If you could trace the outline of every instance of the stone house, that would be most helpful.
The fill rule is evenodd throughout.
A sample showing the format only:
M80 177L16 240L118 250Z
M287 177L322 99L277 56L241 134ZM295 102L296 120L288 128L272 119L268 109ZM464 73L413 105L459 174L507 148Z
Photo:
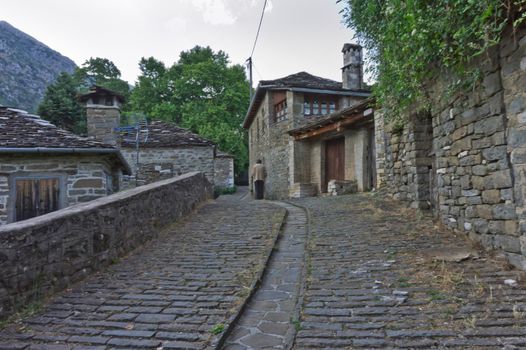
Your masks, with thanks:
M77 203L84 202L110 194L120 189L121 175L131 173L130 168L118 149L109 145L81 137L56 127L34 115L30 115L23 111L0 106L0 225L12 222L23 220L57 210Z
M362 191L371 187L372 183L366 179L368 175L356 174L365 166L354 162L361 162L363 157L354 158L354 146L366 150L374 136L372 124L357 124L346 120L352 115L365 112L365 104L357 110L351 108L370 96L370 91L363 85L363 63L361 45L345 44L342 50L344 65L342 72L343 83L319 77L303 72L298 73L274 80L260 81L246 116L243 126L248 129L249 141L249 163L251 168L257 160L261 158L269 173L266 183L266 198L273 199L308 196L327 192L329 180L347 181L359 179L359 186ZM319 129L314 134L310 129ZM326 127L332 123L334 127Z
M95 85L88 93L80 96L80 101L86 105L88 136L109 145L120 148L123 155L130 165L132 170L132 175L123 177L123 188L129 188L150 183L186 173L196 171L203 172L209 181L219 187L233 187L234 182L233 163L233 157L218 152L217 147L214 143L173 123L158 121L154 121L144 126L139 133L133 128L126 131L119 130L121 120L120 109L124 98L112 91Z
M483 75L480 84L474 89L458 94L447 100L442 99L447 77L430 85L430 95L435 101L433 110L407 115L407 123L402 130L393 127L385 116L378 110L375 116L377 143L376 151L378 179L395 198L406 201L414 208L429 209L449 228L464 233L484 246L503 250L513 265L526 270L526 31L526 27L507 28L500 42L471 64L477 67Z

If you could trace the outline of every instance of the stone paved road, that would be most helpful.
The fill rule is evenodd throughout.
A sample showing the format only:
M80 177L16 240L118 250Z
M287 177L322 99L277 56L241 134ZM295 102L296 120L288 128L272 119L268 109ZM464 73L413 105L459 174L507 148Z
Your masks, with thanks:
M307 219L304 210L289 204L277 203L287 209L288 214L278 242L262 282L227 341L224 350L269 349L284 349L291 344L296 332L295 328L298 317L296 310L301 286L304 263L304 254L307 235Z
M526 275L508 268L502 259L481 252L478 259L470 259L459 262L436 261L431 257L439 255L434 249L442 246L447 254L468 245L464 238L433 226L430 219L418 219L412 211L402 208L400 204L382 199L380 195L366 194L340 197L307 199L296 202L309 209L311 216L311 238L308 251L309 255L307 286L301 320L301 328L295 340L295 349L370 348L396 349L400 348L425 349L526 349ZM505 279L516 279L519 285L512 287L504 284Z
M40 314L9 326L0 333L0 349L108 350L113 349L201 349L210 346L214 331L220 332L232 314L245 298L257 272L261 270L275 240L285 209L266 203L239 201L239 196L223 196L217 201L204 206L186 220L168 229L159 238L112 266L105 272L93 276L53 299Z

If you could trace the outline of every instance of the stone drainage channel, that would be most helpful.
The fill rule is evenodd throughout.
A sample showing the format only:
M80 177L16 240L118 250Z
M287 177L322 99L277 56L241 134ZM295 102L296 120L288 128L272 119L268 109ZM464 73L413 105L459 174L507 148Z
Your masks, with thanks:
M288 210L288 215L278 241L259 287L254 293L225 342L223 350L268 349L290 349L294 341L301 303L300 298L302 287L302 277L305 272L305 246L308 234L307 217L304 210L290 204L281 202L274 202Z

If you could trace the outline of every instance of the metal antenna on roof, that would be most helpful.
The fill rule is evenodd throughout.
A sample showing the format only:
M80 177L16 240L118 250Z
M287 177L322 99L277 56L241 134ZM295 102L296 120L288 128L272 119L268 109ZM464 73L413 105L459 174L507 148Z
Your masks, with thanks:
M130 126L126 126L120 127L114 129L115 131L120 133L122 137L123 142L127 143L131 143L135 144L136 156L136 161L135 178L136 186L138 186L138 181L140 166L140 143L147 143L149 132L147 119L144 114L131 114L131 120L132 122Z

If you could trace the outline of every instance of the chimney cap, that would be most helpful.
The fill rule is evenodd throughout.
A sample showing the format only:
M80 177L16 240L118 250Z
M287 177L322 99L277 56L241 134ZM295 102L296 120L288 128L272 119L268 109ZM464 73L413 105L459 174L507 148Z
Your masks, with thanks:
M92 87L91 85L89 92L86 93L79 96L79 101L83 102L87 101L90 97L97 95L98 96L115 96L121 104L122 103L124 102L124 96L121 95L116 92L101 86L97 85L93 85Z
M342 52L346 52L352 48L357 49L362 49L362 46L358 44L350 43L345 43L342 49Z

